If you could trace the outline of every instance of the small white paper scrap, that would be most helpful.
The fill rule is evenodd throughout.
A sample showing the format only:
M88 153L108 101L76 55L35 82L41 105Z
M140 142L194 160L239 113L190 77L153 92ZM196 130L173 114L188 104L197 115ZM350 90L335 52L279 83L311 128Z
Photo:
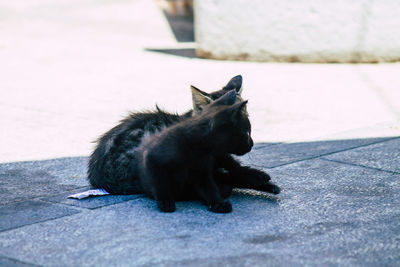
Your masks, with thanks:
M103 189L93 189L84 192L78 193L68 196L68 198L82 199L87 198L93 196L98 196L107 195L111 194Z

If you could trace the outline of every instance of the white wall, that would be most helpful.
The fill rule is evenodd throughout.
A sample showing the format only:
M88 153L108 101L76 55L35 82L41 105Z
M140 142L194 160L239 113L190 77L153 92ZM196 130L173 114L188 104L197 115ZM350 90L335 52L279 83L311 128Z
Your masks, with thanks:
M279 0L195 0L194 6L195 18L195 33L197 45L197 52L200 57L223 59L264 61L317 62L367 62L396 61L400 60L400 0Z

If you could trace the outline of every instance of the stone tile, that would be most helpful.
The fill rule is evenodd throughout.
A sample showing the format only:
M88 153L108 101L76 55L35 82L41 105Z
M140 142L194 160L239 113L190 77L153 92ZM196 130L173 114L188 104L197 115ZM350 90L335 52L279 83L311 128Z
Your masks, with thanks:
M94 209L101 207L115 204L139 198L144 196L140 194L136 195L108 195L95 197L91 197L84 199L79 199L81 200L76 199L66 198L70 195L75 193L82 192L89 189L89 187L82 189L71 192L65 193L50 197L42 198L43 201L66 204L67 205L75 206L83 208Z
M283 265L291 262L303 265L396 265L400 260L398 255L400 228L400 175L318 159L313 159L272 169L271 173L283 190L280 196L273 196L252 191L237 191L230 199L233 205L233 212L229 214L213 214L197 201L177 203L177 211L169 214L159 212L153 200L142 198L69 216L0 233L0 251L13 258L41 265L152 265L181 266L187 262L189 266L230 264L235 261L245 264Z
M382 143L374 144L369 146L363 147L329 155L324 157L326 159L359 165L370 167L393 172L400 173L400 139L399 138L387 141Z
M33 198L52 195L63 192L67 192L80 187L87 186L86 173L86 167L87 157L76 157L74 158L64 158L41 161L20 162L0 164L0 193L1 197L0 202L1 205Z
M287 259L281 259L271 253L252 253L244 255L236 256L215 257L208 259L197 259L177 261L165 261L160 263L156 263L146 264L143 266L171 266L182 267L191 266L191 267L200 266L198 267L207 266L213 267L224 266L238 267L247 266L294 266L299 264L295 260Z
M17 260L4 257L0 256L0 266L5 266L22 267L29 267L38 266L36 265L35 265L23 262Z
M263 146L261 143L255 146L251 152L239 158L243 163L261 167L271 168L295 162L301 160L310 159L331 153L379 142L390 139L389 137L387 138L378 138L356 139L342 140L320 141L311 142L289 143L282 143L274 145Z
M22 202L14 203L7 205L0 206L0 231L3 231L19 227L49 220L78 213L79 211L75 209L61 205L57 205L40 201L30 200Z

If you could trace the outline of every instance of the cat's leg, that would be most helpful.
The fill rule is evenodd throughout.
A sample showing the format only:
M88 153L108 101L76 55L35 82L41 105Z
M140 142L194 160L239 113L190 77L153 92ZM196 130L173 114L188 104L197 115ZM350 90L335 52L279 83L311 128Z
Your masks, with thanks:
M225 182L225 183L221 181L227 181L225 180L229 179L229 173L225 169L219 168L214 171L214 180L216 181L217 187L218 187L220 196L224 199L228 198L232 193L233 187L233 186Z
M173 195L167 194L166 194L165 190L162 190L157 193L155 198L156 200L157 205L160 210L160 211L167 212L173 212L176 210L175 201L171 196Z
M158 174L153 173L153 192L154 198L156 201L158 208L163 212L174 212L176 209L175 202L172 190L171 180L160 172L156 173Z
M228 198L232 194L233 188L231 185L225 184L219 184L217 185L218 187L220 196L224 199Z
M234 187L243 188L253 189L257 190L271 193L276 194L280 194L280 188L276 185L272 183L269 175L263 171L246 166L242 166L230 155L225 155L218 158L217 163L217 168L223 168L228 171L229 175L227 176L217 176L216 178L217 182L230 185Z
M220 195L219 190L211 175L205 175L200 178L196 184L196 190L198 194L210 211L218 213L228 213L232 211L232 206L228 201L224 201Z

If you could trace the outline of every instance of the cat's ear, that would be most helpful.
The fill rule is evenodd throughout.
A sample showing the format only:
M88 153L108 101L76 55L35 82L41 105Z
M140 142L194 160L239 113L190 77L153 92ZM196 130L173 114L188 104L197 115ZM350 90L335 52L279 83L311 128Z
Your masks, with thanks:
M227 83L227 85L222 89L227 91L234 90L236 91L238 95L240 95L242 91L242 83L243 79L241 75L238 75L234 77Z
M206 138L208 138L211 133L213 132L214 124L214 118L210 117L206 118L203 117L202 119L197 122L196 127L192 128L187 128L188 131L186 135L187 135L189 139Z
M214 120L213 124L219 127L224 127L228 125L235 125L237 121L242 119L243 118L248 116L246 109L246 106L248 102L247 100L245 101L241 101L218 111L214 119Z
M202 111L204 107L212 102L212 100L208 93L204 92L197 88L193 86L191 86L192 99L193 107L194 114L198 114Z
M238 119L239 118L244 115L247 116L247 106L248 100L247 100L236 103L227 109L227 110L231 120L233 122L237 121Z
M237 93L236 90L230 90L222 96L220 97L212 103L213 106L228 105L233 105L235 102L237 97Z

